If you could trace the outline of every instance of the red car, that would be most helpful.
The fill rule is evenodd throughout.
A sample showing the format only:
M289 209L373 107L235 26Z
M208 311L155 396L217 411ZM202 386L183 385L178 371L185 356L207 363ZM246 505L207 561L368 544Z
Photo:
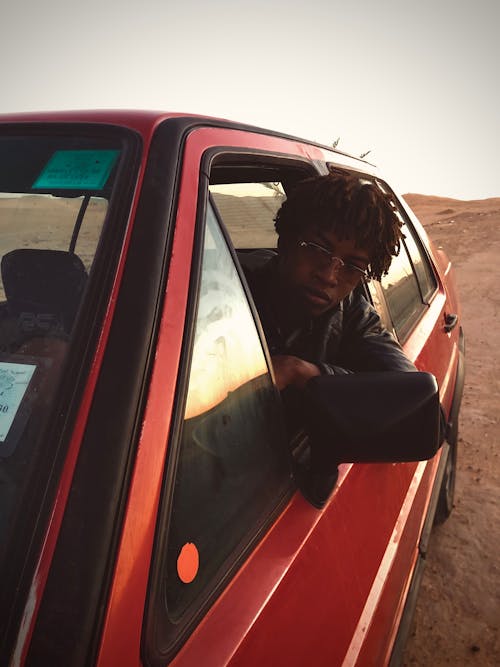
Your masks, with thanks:
M393 191L372 165L315 143L219 119L172 114L108 111L0 116L0 217L1 233L0 330L0 469L1 665L189 665L397 665L411 618L431 526L451 512L456 459L457 423L464 376L463 336L451 265L441 250L434 248L404 199L396 197L405 227L404 247L381 284L372 281L361 287L421 372L391 379L385 374L351 376L352 420L326 446L344 446L337 483L322 510L306 501L295 474L312 443L307 427L291 433L273 377L266 342L242 267L256 253L276 246L273 218L288 190L300 179L332 169L352 170L386 191ZM439 403L446 422L445 444L438 442ZM326 388L347 397L346 384ZM371 425L365 434L353 427L362 422Z

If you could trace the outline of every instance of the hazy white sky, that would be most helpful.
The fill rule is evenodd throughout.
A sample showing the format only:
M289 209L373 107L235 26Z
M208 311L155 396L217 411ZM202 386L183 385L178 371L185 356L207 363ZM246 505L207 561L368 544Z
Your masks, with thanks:
M85 108L150 108L206 114L247 122L329 144L340 136L339 148L355 154L370 150L369 158L393 178L400 190L468 199L500 196L500 0L257 0L144 0L127 2L115 0L2 0L0 31L0 112Z

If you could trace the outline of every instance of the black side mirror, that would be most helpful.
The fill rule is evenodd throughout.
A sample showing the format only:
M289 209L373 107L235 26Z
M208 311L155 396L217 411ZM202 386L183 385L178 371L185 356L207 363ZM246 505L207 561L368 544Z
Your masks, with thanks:
M440 406L437 382L433 374L422 372L385 372L381 373L361 373L345 375L327 375L314 378L307 383L302 399L305 430L309 433L311 444L311 455L308 470L298 473L299 484L310 501L316 506L323 506L335 483L337 464L345 462L405 462L425 460L434 456L440 445Z

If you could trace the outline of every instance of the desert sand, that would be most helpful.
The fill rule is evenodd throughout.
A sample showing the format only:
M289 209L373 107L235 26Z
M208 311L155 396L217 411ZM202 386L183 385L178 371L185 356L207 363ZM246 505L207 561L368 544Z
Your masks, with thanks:
M434 528L410 638L404 656L403 665L433 666L454 665L500 666L500 509L499 505L500 381L500 198L465 201L410 194L404 197L425 227L430 238L447 253L454 267L462 309L462 323L466 340L466 381L461 413L455 507L447 522Z

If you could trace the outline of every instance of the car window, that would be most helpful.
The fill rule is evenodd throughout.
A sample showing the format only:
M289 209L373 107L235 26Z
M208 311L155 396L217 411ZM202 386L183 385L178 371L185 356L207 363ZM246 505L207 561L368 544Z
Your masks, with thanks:
M251 308L231 254L213 210L209 204L207 213L198 301L187 387L178 436L172 444L169 466L174 489L156 598L167 613L165 635L176 634L227 579L238 559L268 521L287 493L291 483L281 402L271 377Z
M0 127L0 569L2 580L2 609L10 606L5 600L18 594L21 579L29 576L28 558L41 534L37 527L47 520L51 505L49 481L55 478L64 454L77 395L82 391L97 339L96 333L103 311L102 302L110 286L109 274L101 268L113 265L112 254L101 262L100 258L109 246L103 237L115 230L113 254L120 244L125 226L118 221L116 201L129 201L127 161L130 134L118 130L84 126L77 132L54 123L35 127L27 124L24 130Z
M414 229L409 224L405 226L405 244L421 289L423 300L427 302L437 288L437 283L435 275L427 256L423 249Z
M274 219L278 210L286 197L282 184L278 182L249 182L247 183L227 183L210 186L210 192L233 243L236 248L275 248L277 239L276 233L274 229Z
M431 297L437 288L437 282L432 266L416 232L408 219L404 210L397 202L397 198L387 184L376 178L376 183L385 194L392 194L396 209L396 213L401 220L403 237L399 255L393 258L388 274L382 277L381 285L392 326L401 343L403 343L416 323L424 313ZM378 309L387 326L391 329L384 307ZM377 290L371 288L370 292L374 294Z
M404 242L398 255L393 259L387 275L382 277L381 284L395 331L400 341L404 341L425 308L418 283ZM403 234L407 233L403 226Z

